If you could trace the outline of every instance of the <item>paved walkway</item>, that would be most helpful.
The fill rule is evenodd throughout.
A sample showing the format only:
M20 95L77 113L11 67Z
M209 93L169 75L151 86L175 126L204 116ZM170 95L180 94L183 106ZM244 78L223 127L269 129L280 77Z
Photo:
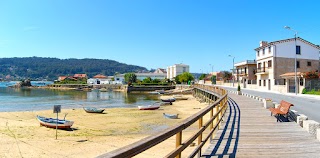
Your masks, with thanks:
M232 94L229 93L228 107L227 112L224 117L224 121L215 138L211 142L210 146L202 155L203 158L229 157L258 158L270 158L274 157L291 158L300 158L304 157L313 158L320 158L320 142L314 138L306 131L299 126L294 122L277 122L275 117L270 116L269 110L263 108L262 102L244 96Z

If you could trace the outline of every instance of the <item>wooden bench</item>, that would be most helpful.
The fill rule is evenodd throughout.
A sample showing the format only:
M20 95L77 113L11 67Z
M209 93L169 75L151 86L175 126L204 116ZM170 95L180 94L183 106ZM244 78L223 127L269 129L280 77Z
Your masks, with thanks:
M269 109L271 112L271 116L273 115L277 117L277 122L281 120L279 118L281 115L286 117L288 121L288 114L291 106L295 106L294 105L290 103L283 100L279 103L281 104L276 108L269 108Z

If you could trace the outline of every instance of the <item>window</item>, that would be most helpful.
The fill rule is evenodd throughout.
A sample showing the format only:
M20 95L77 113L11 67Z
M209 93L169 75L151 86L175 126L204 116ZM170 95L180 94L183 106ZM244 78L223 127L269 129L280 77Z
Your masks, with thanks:
M245 67L245 74L247 74L247 67Z
M311 62L309 60L307 63L307 66L311 66Z
M263 49L263 56L265 53L265 49Z
M257 52L257 56L259 57L259 49Z
M183 72L186 72L186 67L183 67Z
M270 59L268 62L268 66L269 68L272 67L272 61Z
M263 86L266 86L266 80L263 80Z
M261 80L259 80L259 86L261 86Z
M298 60L296 63L296 67L299 68L300 68L300 62Z
M258 69L262 68L261 67L261 63L258 63Z
M303 85L304 81L303 83L303 78L299 78L300 84L300 86L304 86Z
M300 46L296 46L296 54L302 55L301 54L301 47Z
M271 53L271 47L268 47L268 52Z

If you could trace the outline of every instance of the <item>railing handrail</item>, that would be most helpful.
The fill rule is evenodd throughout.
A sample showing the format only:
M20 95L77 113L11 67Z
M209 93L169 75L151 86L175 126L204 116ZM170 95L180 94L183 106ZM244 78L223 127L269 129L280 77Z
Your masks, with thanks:
M226 104L227 92L223 89L218 89L221 93L218 99L212 104L208 106L196 113L184 120L180 123L166 130L152 136L147 137L127 146L123 147L102 155L98 156L99 157L110 157L119 158L128 157L132 157L154 146L178 133L182 132L185 129L197 121L218 105L222 103L222 104ZM182 148L181 146L178 147L170 153L167 157L171 157L176 155L177 152L181 152L185 148L191 144L193 140L195 140L199 135L198 136L199 132L198 133L190 138L187 142L183 143L183 144ZM211 124L214 119L215 119L224 108L222 108L215 112L217 113L207 122L211 120ZM199 89L208 91L209 90L204 88L207 86L201 85L195 85L194 87ZM214 129L216 128L220 121L215 125ZM206 123L206 127L210 125L208 124L210 123ZM217 95L217 94L211 91L211 93ZM223 103L221 102L225 100ZM206 140L208 139L207 137Z

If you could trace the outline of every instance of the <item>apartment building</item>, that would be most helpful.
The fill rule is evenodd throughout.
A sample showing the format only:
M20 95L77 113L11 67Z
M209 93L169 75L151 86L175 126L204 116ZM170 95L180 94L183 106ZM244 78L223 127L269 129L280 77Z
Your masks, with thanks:
M297 38L293 38L270 42L265 41L261 41L259 47L255 49L256 53L256 60L257 66L256 70L257 84L257 88L267 90L277 91L285 93L294 93L297 86L297 92L301 93L304 82L303 74L306 72L318 70L319 68L319 53L320 47L299 37ZM295 76L297 76L297 85L295 85ZM297 69L295 74L295 64Z
M234 64L235 68L236 68L234 73L234 77L237 83L240 83L243 88L247 88L248 83L249 85L256 84L256 77L255 72L256 74L257 65L256 60L244 60L246 61L239 62Z
M175 65L167 67L167 78L171 80L176 77L176 76L181 74L185 72L189 72L189 65L181 64L175 64Z

